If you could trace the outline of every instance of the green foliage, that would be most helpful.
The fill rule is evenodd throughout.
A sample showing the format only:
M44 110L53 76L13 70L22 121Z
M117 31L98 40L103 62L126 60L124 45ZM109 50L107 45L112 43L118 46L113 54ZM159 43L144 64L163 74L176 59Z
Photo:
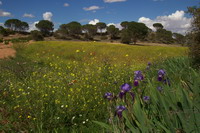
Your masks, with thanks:
M101 36L103 31L105 28L106 30L107 25L103 22L98 22L96 25L97 29L100 30Z
M9 44L10 40L4 40L4 44L7 45Z
M77 22L74 21L67 24L64 24L60 25L60 26L56 34L57 34L58 37L67 39L67 38L71 37L77 39L81 38L79 36L81 33L81 24Z
M126 44L130 44L132 42L131 39L131 35L127 29L123 29L121 32L121 42Z
M124 28L122 29L128 29L128 26L129 22L127 21L123 21L123 23L122 21L120 25Z
M66 25L66 29L69 34L69 35L74 36L81 34L81 24L78 22L77 22L73 21L75 22L71 22L67 24Z
M119 29L114 26L115 25L109 25L111 26L107 27L107 31L110 36L110 39L116 39L119 34Z
M85 24L87 25L83 25L82 28L83 32L84 30L85 38L89 40L93 40L95 34L96 36L97 32L97 27L95 25L89 24Z
M18 37L20 38L7 39L9 41L13 43L24 43L28 42L33 38L29 37Z
M8 34L7 30L3 27L1 25L0 27L0 34L4 36L7 36Z
M3 38L0 38L0 43L3 43Z
M109 101L108 108L112 108L108 110L108 114L111 114L110 126L108 125L101 127L117 127L118 132L165 132L169 133L174 132L200 132L200 122L199 118L200 108L200 91L199 89L200 81L195 79L199 79L200 75L199 70L195 70L194 68L190 67L189 59L181 57L182 58L176 58L168 59L163 62L158 62L159 64L152 65L147 71L143 72L145 79L140 83L138 87L133 87L132 90L135 93L134 100L126 94L126 99L116 99L112 101ZM119 119L116 117L113 118L113 114L116 106L123 105L128 109L123 112L123 118ZM158 73L158 69L164 69L166 72L165 79L167 79L167 82L161 82L157 81ZM143 96L150 96L150 101L144 101ZM124 81L124 83L132 83L133 78ZM158 90L159 85L163 89ZM116 93L113 95L117 95Z
M156 33L154 32L149 32L148 36L147 37L148 42L154 42L152 43L156 42Z
M8 19L7 22L6 20L4 25L8 28L14 31L27 31L29 28L29 26L27 22L24 22L17 19Z
M153 26L156 30L163 29L164 26L160 23L154 23Z
M161 43L169 44L173 43L172 32L170 31L165 30L167 29L158 29L156 32L156 42Z
M44 38L41 32L36 30L33 31L32 30L30 35L32 39L36 41L40 41L44 40Z
M91 42L43 42L36 42L30 45L26 45L20 44L14 45L17 50L17 54L16 57L9 60L0 60L0 106L1 110L0 115L0 122L5 125L0 126L0 130L6 132L19 132L23 131L32 132L89 132L102 132L105 130L93 124L93 120L107 122L108 116L106 113L108 103L103 98L104 93L112 90L112 91L117 93L119 91L119 87L122 83L131 79L133 71L144 68L147 61L160 60L160 55L164 58L184 55L186 48L170 47L143 47L114 44ZM115 129L118 128L114 126L111 128Z
M67 25L68 24L63 24L61 25L60 25L59 29L56 31L58 32L64 36L68 36L69 35L69 31Z
M192 44L193 43L190 48L190 57L192 58L192 62L195 66L200 67L200 22L199 24L200 20L200 6L196 7L198 6L194 7L189 7L188 9L188 13L190 13L191 14L193 18L192 27L192 33L191 33L193 36L193 40Z
M137 40L141 40L145 38L146 37L148 32L148 28L145 24L136 22L123 22L121 23L123 27L125 27L122 32L121 39L122 37L122 41L121 42L129 43L134 42L135 45L137 41Z
M173 33L173 36L176 43L179 44L184 45L186 41L185 36L181 34L177 33Z
M38 23L35 25L41 32L43 36L50 36L53 31L54 27L53 29L54 25L51 21L45 20L40 20L39 23Z

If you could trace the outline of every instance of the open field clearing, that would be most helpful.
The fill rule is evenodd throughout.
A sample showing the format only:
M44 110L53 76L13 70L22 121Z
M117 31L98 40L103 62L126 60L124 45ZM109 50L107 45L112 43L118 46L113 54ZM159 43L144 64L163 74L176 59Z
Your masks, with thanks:
M121 85L127 83L134 86L134 71L139 70L143 70L145 82L141 81L141 85L133 87L132 90L136 95L136 101L140 101L140 96L149 95L152 99L152 106L143 106L147 104L142 102L140 108L138 104L134 104L143 113L138 115L145 119L146 108L151 111L152 116L148 117L148 122L156 114L155 112L159 110L163 113L170 108L175 111L175 105L171 106L169 103L165 103L170 97L174 97L171 104L175 103L182 98L182 92L180 86L184 84L183 88L189 87L185 79L190 70L184 72L187 67L187 63L182 63L187 53L187 48L183 47L138 46L130 45L89 42L53 42L36 42L30 45L16 44L14 47L17 51L16 57L9 60L1 60L0 63L0 126L0 131L9 132L60 132L89 132L92 130L96 132L104 132L104 129L93 123L93 120L98 121L107 122L110 114L109 111L115 111L107 108L113 103L109 102L103 97L106 92L118 93ZM166 84L166 87L156 80L157 72L160 69L165 69L168 77L171 81L172 88ZM151 127L163 131L172 130L161 128L169 125L164 120L160 118L155 121L151 121L150 125L156 122L160 123L160 127ZM166 93L159 93L154 90L148 90L157 87L157 84L168 90ZM147 62L153 63L152 70L146 71ZM155 105L160 99L164 107L159 109ZM178 89L173 95L169 95L170 89ZM138 118L131 115L130 119L137 119L136 125L141 122ZM124 101L117 100L116 104L124 104ZM166 59L172 58L172 62L168 61L162 62ZM166 99L163 98L159 99L161 95L166 95ZM127 129L125 125L120 129ZM187 98L188 93L183 91ZM192 91L189 94L194 98ZM119 128L114 130L121 132ZM141 123L139 127L144 125ZM166 110L161 110L165 107ZM173 77L176 73L178 74ZM174 59L174 57L179 59Z

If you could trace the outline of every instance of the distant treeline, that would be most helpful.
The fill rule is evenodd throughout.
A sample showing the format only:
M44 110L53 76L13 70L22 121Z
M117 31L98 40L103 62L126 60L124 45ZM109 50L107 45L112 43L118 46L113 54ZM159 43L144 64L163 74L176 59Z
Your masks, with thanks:
M29 27L28 23L17 19L10 19L6 21L5 20L4 27L0 25L0 32L1 36L8 36L8 35L17 33L24 34L30 34L33 40L43 40L45 36L46 37L53 36L57 39L70 40L82 40L86 41L93 40L101 41L102 40L119 41L123 43L129 44L134 43L135 45L137 41L143 41L157 43L174 44L182 44L180 45L190 44L190 42L192 35L191 33L186 34L188 35L184 35L177 33L172 33L172 32L165 29L161 23L154 23L153 26L156 30L157 31L153 31L153 30L149 28L143 23L133 22L135 21L129 22L127 21L121 22L122 29L121 30L113 25L107 26L105 22L100 22L95 25L89 24L82 25L78 22L74 21L67 24L63 24L59 26L58 30L54 31L54 26L53 22L46 20L41 20L34 26L39 30L36 30L28 32L29 28Z

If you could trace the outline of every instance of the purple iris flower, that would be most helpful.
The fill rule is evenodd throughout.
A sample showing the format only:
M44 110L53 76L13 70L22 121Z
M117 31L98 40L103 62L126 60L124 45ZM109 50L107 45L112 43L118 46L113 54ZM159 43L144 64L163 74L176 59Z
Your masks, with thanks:
M134 80L134 86L138 86L139 84L138 80Z
M143 99L146 103L147 102L150 100L150 97L148 96L144 96Z
M158 81L162 81L166 73L165 70L161 69L158 71Z
M138 86L139 85L139 81L143 80L144 78L141 71L135 71L134 74L134 86Z
M166 73L165 70L161 69L158 71L158 75L163 75L163 77Z
M149 70L151 65L152 65L151 62L148 62L146 69Z
M132 88L129 84L126 83L121 86L121 90L124 92L126 92L130 91L131 87Z
M106 94L105 92L104 98L109 99L107 100L112 100L114 98L112 93L107 92Z
M117 106L116 111L116 115L120 118L122 118L122 113L125 109L126 111L126 107L121 105L119 106Z
M134 80L143 80L144 78L141 71L136 71L134 72L135 76L134 74Z
M132 87L128 84L126 83L122 85L121 88L121 92L120 90L119 96L121 99L125 96L127 92L129 92L133 100L134 100L134 93L133 93L130 91Z
M151 62L148 62L148 66L151 66L152 65Z

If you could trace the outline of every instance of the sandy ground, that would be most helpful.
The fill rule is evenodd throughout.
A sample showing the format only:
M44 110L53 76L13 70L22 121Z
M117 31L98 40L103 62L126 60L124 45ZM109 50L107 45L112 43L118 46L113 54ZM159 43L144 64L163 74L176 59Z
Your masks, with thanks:
M2 59L10 57L14 57L16 52L12 47L11 49L12 45L12 44L5 45L5 44L0 43L0 59Z

